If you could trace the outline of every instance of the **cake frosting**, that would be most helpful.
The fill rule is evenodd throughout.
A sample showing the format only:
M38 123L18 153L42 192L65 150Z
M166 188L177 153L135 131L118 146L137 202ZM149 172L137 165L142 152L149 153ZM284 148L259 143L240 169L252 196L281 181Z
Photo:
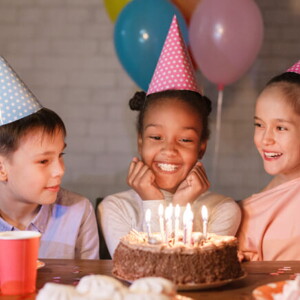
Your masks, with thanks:
M209 283L230 279L238 278L243 274L240 263L237 256L237 239L232 236L220 236L213 234L208 234L207 238L204 238L201 233L193 233L191 245L187 245L182 242L182 234L178 243L174 243L174 239L169 239L168 242L161 242L160 234L156 233L152 234L149 240L146 233L142 232L131 231L129 234L123 237L115 251L113 258L113 274L117 277L132 281L140 278L152 276L162 277L170 280L176 284L190 284Z

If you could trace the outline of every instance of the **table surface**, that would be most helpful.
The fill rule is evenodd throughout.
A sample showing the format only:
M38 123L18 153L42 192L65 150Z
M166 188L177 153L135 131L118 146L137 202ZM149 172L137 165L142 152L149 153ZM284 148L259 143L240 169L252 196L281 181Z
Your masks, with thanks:
M235 281L221 287L211 289L190 291L179 291L178 294L187 296L193 299L203 299L224 300L228 299L233 300L237 299L241 300L252 299L252 291L257 287L272 282L290 279L296 273L300 273L300 261L286 261L266 262L251 262L243 263L243 269L247 272L247 276L241 280ZM55 282L65 284L71 284L76 285L82 276L93 274L98 274L111 275L112 265L112 260L73 260L51 259L44 259L45 266L38 270L37 283L37 289L41 289L46 282ZM24 296L0 296L0 300L35 300L35 294L31 294Z

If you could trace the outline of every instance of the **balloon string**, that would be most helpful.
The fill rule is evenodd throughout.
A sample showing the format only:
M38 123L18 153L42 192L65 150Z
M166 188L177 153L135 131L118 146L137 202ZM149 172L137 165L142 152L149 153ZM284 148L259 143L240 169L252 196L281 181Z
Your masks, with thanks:
M219 89L218 93L217 110L216 129L215 147L214 149L213 168L213 179L216 184L217 178L217 171L219 156L220 135L221 127L221 118L222 112L223 94L223 90Z

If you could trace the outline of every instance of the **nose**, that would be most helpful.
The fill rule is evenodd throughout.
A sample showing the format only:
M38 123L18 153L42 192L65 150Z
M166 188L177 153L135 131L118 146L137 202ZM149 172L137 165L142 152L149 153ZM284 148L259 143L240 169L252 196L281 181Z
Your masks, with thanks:
M55 177L61 177L63 176L65 171L65 167L64 160L61 158L58 159L58 160L54 162L52 170L52 176Z
M263 137L262 141L264 145L269 145L274 144L274 135L271 129L266 129L263 135Z
M162 148L162 152L166 154L167 155L172 155L176 153L177 151L175 143L171 141L165 141Z

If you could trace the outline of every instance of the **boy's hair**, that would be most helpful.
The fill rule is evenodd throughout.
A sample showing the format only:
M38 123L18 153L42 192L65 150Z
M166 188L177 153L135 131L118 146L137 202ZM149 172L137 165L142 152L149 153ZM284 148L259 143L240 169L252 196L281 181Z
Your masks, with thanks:
M42 108L37 112L13 122L0 126L0 154L3 155L8 156L14 152L18 149L21 138L26 135L30 131L39 128L43 129L45 133L52 135L56 130L61 131L66 137L66 129L64 124L62 120L55 112L51 110L46 108Z
M204 141L208 140L210 134L209 127L209 115L211 111L211 103L210 99L205 96L203 96L196 92L187 90L167 90L160 92L156 93L146 96L146 93L142 91L140 92L136 92L134 96L130 99L129 104L131 110L135 110L139 111L136 124L138 133L142 135L143 127L143 123L145 114L148 110L153 104L161 102L163 98L172 98L177 99L189 104L199 115L202 121L203 129L202 133L201 140Z
M265 88L277 87L280 88L285 96L285 99L289 105L293 108L296 113L300 115L300 74L292 72L286 72L281 74L274 77L267 83Z

